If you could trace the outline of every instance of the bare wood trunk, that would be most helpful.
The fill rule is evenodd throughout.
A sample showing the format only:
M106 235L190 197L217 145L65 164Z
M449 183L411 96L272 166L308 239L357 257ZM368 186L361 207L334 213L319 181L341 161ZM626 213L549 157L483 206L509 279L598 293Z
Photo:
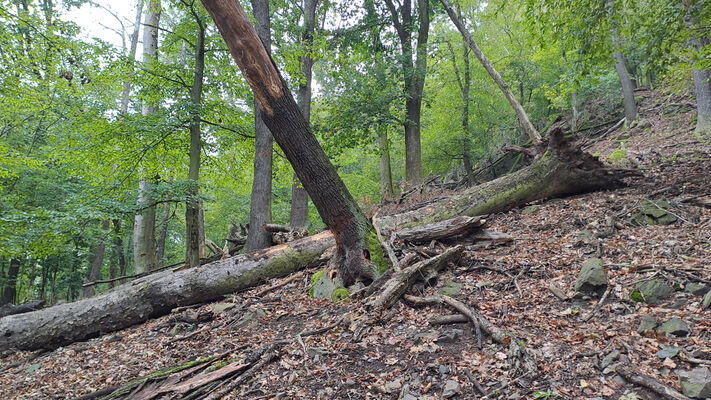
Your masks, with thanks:
M440 0L446 11L466 42L477 58L503 93L511 106L514 110L525 133L527 134L534 144L541 142L541 136L530 121L525 111L513 94L510 88L478 46L462 21L457 16L447 0Z
M59 305L33 312L0 318L0 352L11 348L24 349L54 348L69 343L97 336L101 333L119 330L169 312L173 308L222 298L223 295L261 283L265 279L283 276L316 263L323 252L335 243L333 235L327 232L287 244L222 260L197 268L191 268L178 271L171 270L157 273L143 277L92 298Z
M254 175L251 193L250 208L250 218L248 236L246 246L246 251L261 249L272 245L271 235L262 226L272 222L271 198L272 192L272 175L273 139L271 133L261 118L261 111L256 101L254 106L255 120L255 146ZM268 0L252 0L252 8L256 23L257 32L266 49L267 53L271 54L271 27Z

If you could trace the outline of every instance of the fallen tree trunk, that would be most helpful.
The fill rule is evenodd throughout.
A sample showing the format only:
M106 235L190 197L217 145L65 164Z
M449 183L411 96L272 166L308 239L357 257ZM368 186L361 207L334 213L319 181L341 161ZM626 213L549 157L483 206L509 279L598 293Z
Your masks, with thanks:
M53 348L97 336L102 333L118 330L170 312L172 308L218 299L227 294L262 283L267 279L282 276L317 263L322 253L336 244L332 234L326 232L279 246L218 261L204 266L176 271L166 271L147 276L117 287L110 291L95 297L76 302L63 304L29 313L8 316L0 319L0 351L15 349L29 350L43 348Z
M20 314L29 312L37 310L42 308L45 303L45 300L38 300L16 305L9 304L0 307L0 318L11 315Z
M468 189L459 194L408 212L391 216L383 216L377 220L378 226L384 231L391 231L398 227L409 227L441 221L460 216L475 216L504 211L533 201L587 192L600 189L613 189L626 185L620 179L623 175L622 171L606 168L599 160L577 148L573 147L565 140L559 127L551 132L547 147L541 147L537 157L531 165L513 173Z

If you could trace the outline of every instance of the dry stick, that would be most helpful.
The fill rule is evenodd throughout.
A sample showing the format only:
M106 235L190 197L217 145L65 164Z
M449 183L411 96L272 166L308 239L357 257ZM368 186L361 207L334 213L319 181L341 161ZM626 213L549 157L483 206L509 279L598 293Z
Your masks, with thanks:
M547 285L547 289L556 297L560 300L563 301L567 301L568 299L564 292L563 292L553 284Z
M253 296L260 297L271 291L280 287L282 287L298 279L303 275L303 272L293 274L288 278L282 281L283 282L276 283L266 288L261 290Z
M606 301L610 294L612 289L612 285L608 284L608 286L606 290L594 308L589 315L584 318L583 319L584 323L590 320L604 303Z
M428 297L421 297L409 295L404 295L403 298L414 305L422 305L446 303L466 317L468 321L472 322L474 324L477 337L477 346L480 350L482 347L482 341L481 326L477 317L475 316L474 311L464 304L446 295L442 296L437 295Z
M384 240L381 234L380 230L377 225L376 220L379 210L373 215L371 222L375 230L378 239L382 247L385 249L392 264L392 266L395 272L401 271L401 267L392 247L388 243L388 242Z
M649 376L643 374L639 371L635 369L630 365L626 364L619 364L615 369L617 373L626 379L636 384L647 388L668 399L681 400L689 400L689 398L676 390L663 384L657 380Z
M431 325L442 325L460 323L465 323L470 322L469 318L461 314L453 314L437 317L430 319L428 323Z
M689 362L689 363L705 365L711 365L711 360L701 359L692 357L688 355L684 352L680 353L680 358L681 358L685 361Z
M177 263L162 267L146 272L118 277L104 280L99 280L91 282L84 283L81 287L86 287L93 286L99 284L105 283L109 283L125 279L139 278L167 269L182 265L185 265L185 260Z

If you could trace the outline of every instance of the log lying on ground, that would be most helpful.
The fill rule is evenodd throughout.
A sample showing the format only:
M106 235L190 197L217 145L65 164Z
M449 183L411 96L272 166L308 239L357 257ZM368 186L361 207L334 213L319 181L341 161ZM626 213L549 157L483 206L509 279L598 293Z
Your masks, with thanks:
M11 315L20 314L38 310L45 304L45 300L38 300L16 305L8 304L0 307L0 318Z
M411 242L428 242L432 240L448 239L453 237L471 233L485 225L486 220L480 217L472 217L462 216L440 222L399 230L393 233L393 239Z
M227 294L262 283L267 279L286 275L295 271L317 263L322 253L336 244L329 231L279 246L222 260L196 268L156 273L117 287L110 291L95 297L76 302L63 304L33 312L0 318L0 351L15 349L29 350L43 348L53 348L77 341L97 336L101 333L119 330L169 312L173 308L218 299Z
M416 226L444 220L459 216L475 216L505 211L532 201L581 193L602 189L612 189L625 186L620 179L625 173L621 171L608 169L598 160L591 155L571 146L564 138L559 126L551 132L548 144L531 165L516 172L468 189L459 194L408 212L391 216L384 216L378 219L378 226L384 231L392 231L397 227Z

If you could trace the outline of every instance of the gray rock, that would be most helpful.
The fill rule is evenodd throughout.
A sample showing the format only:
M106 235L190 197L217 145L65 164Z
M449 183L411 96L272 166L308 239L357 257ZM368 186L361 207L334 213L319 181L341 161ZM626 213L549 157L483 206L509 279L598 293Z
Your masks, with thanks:
M404 400L418 400L418 397L417 397L412 394L408 393L401 399Z
M680 337L688 335L689 331L688 327L684 321L679 318L673 318L661 325L658 329L658 331L666 333L669 336L673 336Z
M656 279L638 283L636 286L636 291L633 291L631 295L632 299L636 301L643 301L650 304L659 304L665 301L675 290L662 281Z
M265 311L260 308L256 308L258 309L248 311L244 313L244 314L237 323L233 326L233 330L237 330L247 326L257 326L259 318L264 318L266 315Z
M540 207L539 205L531 205L526 207L522 210L523 215L524 214L531 215L536 213L539 211Z
M452 281L448 281L443 283L439 290L440 293L448 296L456 298L456 297L460 297L462 293L462 289L463 285L460 283Z
M702 303L702 309L706 309L710 307L711 305L711 291L709 291L704 297Z
M658 351L655 355L660 358L664 359L665 358L672 358L676 356L681 350L681 348L672 346L669 346L669 347L662 348L664 349Z
M235 303L219 303L212 306L212 312L215 313L221 313L230 310L235 307Z
M442 343L456 343L463 334L463 330L457 329L452 329L447 331L443 332L443 334L438 337L437 342L441 344Z
M711 398L711 373L707 367L699 367L692 370L679 373L682 391L686 396L694 398Z
M440 365L438 370L441 375L445 375L449 373L450 372L449 368L445 365Z
M402 387L402 382L398 379L394 380L396 381L392 381L385 384L384 387L385 392L391 394L399 392Z
M645 314L641 319L639 325L637 329L637 332L641 334L645 332L653 329L657 327L659 325L658 324L655 317L654 316L650 314Z
M618 359L619 359L620 353L618 350L613 350L602 359L600 365L601 369L605 369Z
M314 284L313 289L313 298L326 298L330 299L333 292L337 287L335 283L326 275L328 274L323 274L318 281Z
M447 380L445 384L444 389L442 395L445 398L451 398L455 396L461 392L461 388L460 384L456 381L452 380Z
M702 297L706 295L710 290L708 286L698 283L693 282L685 285L684 291L688 293L690 293L696 296L700 296Z
M604 288L607 284L607 278L603 266L602 260L598 258L592 258L584 263L582 268L575 283L575 290L579 292L597 292Z

